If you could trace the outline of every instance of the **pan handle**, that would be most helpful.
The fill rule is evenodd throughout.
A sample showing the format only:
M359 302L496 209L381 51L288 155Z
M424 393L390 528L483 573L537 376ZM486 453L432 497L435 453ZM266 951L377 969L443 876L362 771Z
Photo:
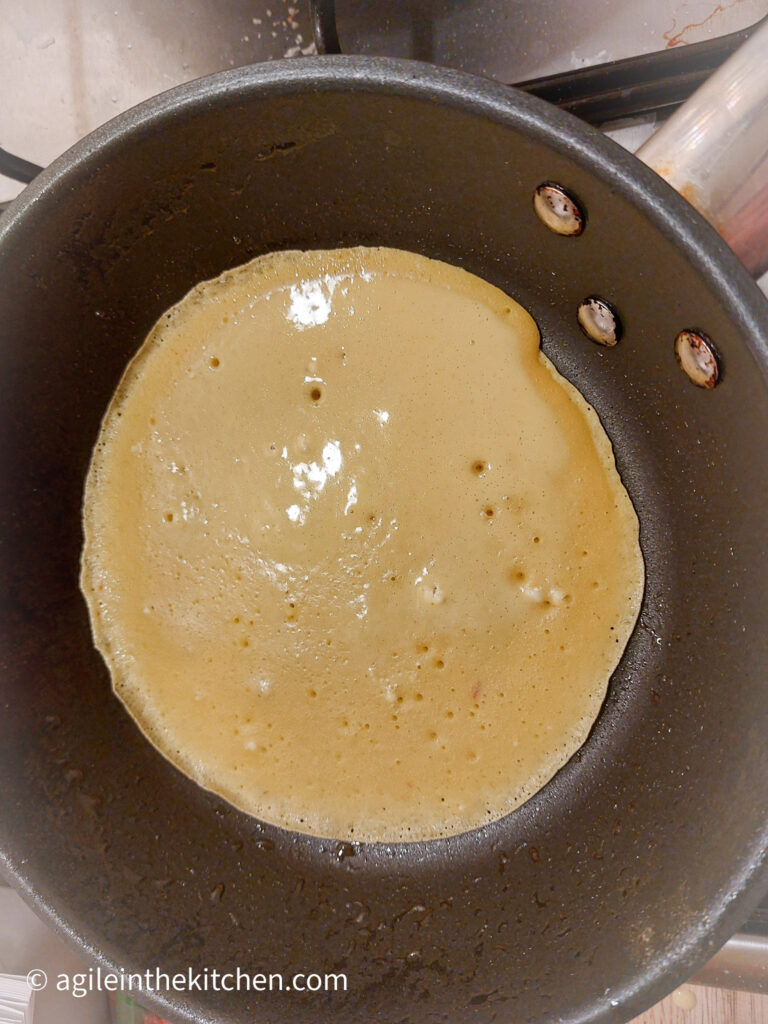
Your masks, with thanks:
M709 220L755 277L768 270L768 22L767 18L749 38L635 154L663 177Z
M593 122L609 120L615 112L616 101L624 114L663 108L683 99L689 87L708 70L707 61L732 51L732 47L747 35L746 41L699 88L635 154L664 178L710 221L755 278L768 270L768 16L754 27L723 39L687 46L682 67L678 56L663 52L519 84L524 90L535 93ZM309 0L317 53L341 53L335 17L335 0Z

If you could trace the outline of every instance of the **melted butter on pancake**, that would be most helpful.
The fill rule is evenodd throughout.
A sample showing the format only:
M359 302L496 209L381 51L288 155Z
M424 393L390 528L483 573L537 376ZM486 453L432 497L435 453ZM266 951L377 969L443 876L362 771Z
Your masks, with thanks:
M152 744L188 775L245 811L289 829L342 839L394 841L432 838L468 830L506 814L545 784L586 739L639 612L644 574L636 516L615 468L612 449L594 411L540 352L537 328L527 312L502 292L463 270L400 250L358 249L270 254L200 285L161 319L129 366L105 417L86 485L82 578L96 643L110 669L116 692Z

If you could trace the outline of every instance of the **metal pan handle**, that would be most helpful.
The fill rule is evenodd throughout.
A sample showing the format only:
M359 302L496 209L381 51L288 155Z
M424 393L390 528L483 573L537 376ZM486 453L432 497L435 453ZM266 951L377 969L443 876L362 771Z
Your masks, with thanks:
M756 278L768 269L768 23L766 19L754 33L637 152L637 156L663 177L710 221Z
M687 46L682 58L666 51L522 83L517 86L557 104L594 123L609 121L616 116L664 109L690 96L636 155L661 175L714 225L755 278L768 270L768 16L755 26L721 39ZM335 0L310 0L315 42L319 54L341 52L335 17ZM702 78L730 53L729 58L701 85Z

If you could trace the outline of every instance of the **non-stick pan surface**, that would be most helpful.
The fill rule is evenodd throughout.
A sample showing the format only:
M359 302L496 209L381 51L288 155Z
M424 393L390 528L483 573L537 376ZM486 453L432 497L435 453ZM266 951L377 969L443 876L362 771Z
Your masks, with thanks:
M762 296L715 233L665 184L610 141L540 101L465 75L397 61L327 58L252 67L186 85L128 112L75 147L35 182L0 224L0 332L2 336L2 535L4 575L0 814L3 856L9 876L40 913L104 965L145 968L347 973L347 993L162 993L146 1000L173 1019L224 1023L624 1021L669 991L715 950L758 901L766 884L768 768L768 634L766 522L768 503L768 313ZM78 582L82 485L102 414L127 361L159 314L199 281L267 250L355 244L395 245L461 265L505 289L531 311L541 328L544 350L595 406L615 446L618 466L640 517L648 581L640 619L588 743L537 796L505 819L463 836L420 844L350 846L289 833L247 817L187 780L147 744L110 690L108 672L93 646ZM555 237L532 212L531 193L545 179L568 185L585 204L588 225L579 238ZM713 392L694 388L676 365L672 340L688 326L706 330L722 355L723 381ZM598 347L582 336L574 317L579 301L595 292L616 304L625 335L613 351Z

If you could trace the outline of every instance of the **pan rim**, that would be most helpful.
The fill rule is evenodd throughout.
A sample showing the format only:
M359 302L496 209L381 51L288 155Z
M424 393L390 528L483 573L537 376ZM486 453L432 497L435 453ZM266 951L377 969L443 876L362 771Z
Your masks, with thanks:
M204 99L212 106L229 103L241 93L250 97L261 89L275 95L313 91L333 92L346 91L412 94L469 110L512 125L547 143L553 150L578 160L586 169L603 180L620 188L649 219L691 257L695 266L709 278L714 291L726 301L742 303L740 320L758 340L763 375L768 379L768 301L742 263L710 223L668 183L623 146L574 115L522 90L476 75L419 61L386 57L325 55L260 62L218 72L186 82L146 99L104 123L56 158L9 205L0 218L0 246L10 239L19 221L50 188L75 167L86 168L112 147L121 145L127 136L171 115L181 115Z

